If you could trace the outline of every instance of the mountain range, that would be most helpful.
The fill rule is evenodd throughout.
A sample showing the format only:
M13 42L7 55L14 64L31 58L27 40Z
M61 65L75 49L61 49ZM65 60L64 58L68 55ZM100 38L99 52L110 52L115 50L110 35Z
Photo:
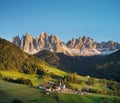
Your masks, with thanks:
M95 42L92 38L84 36L82 37L77 38L79 39L74 38L71 40L70 40L66 43L65 43L59 39L59 38L54 35L53 34L49 36L47 33L48 32L42 32L38 37L34 38L27 32L26 35L22 36L21 38L18 36L12 37L12 38L11 42L15 44L19 47L24 51L30 54L34 54L38 52L43 50L47 50L57 53L62 53L66 55L73 56L85 56L102 55L109 54L114 52L118 50L119 48L120 50L120 44L117 42L112 41L104 42L98 43L100 42Z
M119 69L120 65L120 61L119 57L120 53L120 44L116 42L112 41L104 42L98 43L100 42L95 42L92 38L84 36L82 37L77 38L79 39L74 38L66 43L65 43L59 39L59 38L54 35L50 35L50 37L46 32L42 32L38 37L34 38L28 33L26 33L26 35L21 38L18 36L12 38L11 42L13 43L23 50L23 51L33 55L41 60L41 59L46 62L50 65L54 67L56 67L62 70L69 72L76 72L80 75L88 75L99 78L105 78L107 79L120 81L119 79L120 77L119 75L120 71Z
M9 70L21 72L26 73L31 73L33 74L37 72L38 73L45 73L43 65L53 66L68 72L76 72L81 75L89 75L94 77L103 78L109 79L112 80L120 81L119 78L120 78L119 73L120 75L120 68L119 70L120 64L120 50L115 49L115 48L119 48L119 44L115 42L113 42L114 46L110 47L109 46L110 41L106 43L102 43L105 44L109 47L109 49L116 51L115 50L117 51L111 54L107 55L106 55L80 56L73 56L67 55L62 52L55 52L57 51L52 52L46 48L45 50L43 49L42 49L32 56L25 53L19 48L20 47L21 47L25 50L33 50L30 48L34 48L34 43L36 44L35 40L38 40L40 44L39 44L38 48L40 47L42 48L46 46L47 47L51 46L53 50L58 50L51 45L55 44L54 45L56 48L57 43L61 43L61 45L66 46L66 48L76 48L74 47L69 47L72 41L70 41L66 44L57 39L56 36L51 35L51 36L46 35L46 33L41 34L39 38L37 39L32 38L32 36L27 33L21 41L19 37L14 37L13 39L15 44L14 44L2 39L0 39L0 69L3 70ZM40 37L45 39L47 36L48 40L41 41L39 41L39 39ZM45 41L45 44L43 45L41 44ZM19 47L17 47L16 45L20 44L19 45ZM83 41L85 37L82 37ZM48 43L49 40L50 44L46 44ZM88 48L92 48L90 47L85 47ZM86 38L90 39L87 37L86 37ZM21 45L22 43L23 45L23 46Z

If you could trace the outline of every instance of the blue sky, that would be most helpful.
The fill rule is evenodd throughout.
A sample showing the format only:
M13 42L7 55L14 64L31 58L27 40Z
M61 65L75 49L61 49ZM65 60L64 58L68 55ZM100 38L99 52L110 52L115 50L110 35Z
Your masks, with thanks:
M33 37L37 37L41 32L48 32L49 35L54 34L58 37L65 42L66 42L74 37L79 38L77 37L85 35L92 38L96 41L100 41L98 42L112 40L119 42L120 42L120 0L0 0L0 37L10 40L12 36L20 35L19 36L25 35L26 32L29 32Z

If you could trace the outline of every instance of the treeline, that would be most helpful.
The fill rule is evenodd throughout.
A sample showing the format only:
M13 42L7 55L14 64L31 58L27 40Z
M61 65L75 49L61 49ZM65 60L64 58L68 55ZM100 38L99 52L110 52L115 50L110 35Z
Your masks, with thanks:
M75 71L75 73L68 73L68 75L64 76L65 77L61 80L63 84L75 83L76 84L82 84L84 82L87 84L85 85L94 85L96 81L93 77L89 77L87 82L80 80L78 79L78 75Z
M65 77L61 80L62 84L67 84L65 85L69 86L69 83L79 83L79 81L77 77L77 73L68 73L68 75L64 76Z
M102 90L96 89L89 87L91 88L82 88L82 91L86 91L87 92L100 94L109 95L120 96L120 83L119 82L111 81L104 79L100 79L99 81L97 80L96 82L96 79L92 77L88 77L88 80L86 81L79 80L77 76L77 73L67 73L69 74L65 76L61 81L62 84L64 84L69 88L73 89L70 84L72 83L75 84L81 84L82 86L82 83L85 83L86 85L94 87L95 84L99 82L101 85L101 86L105 86L105 87L109 89L107 90Z
M109 81L105 79L100 79L100 83L110 89L109 90L109 91L106 92L106 94L111 95L116 95L120 96L120 83L115 81ZM105 94L105 91L103 91L103 94Z
M15 79L17 78L4 77L3 79L6 81L14 83L22 84L26 85L33 86L33 84L31 80L29 79L21 78Z
M0 78L4 77L3 76L1 72L0 73Z

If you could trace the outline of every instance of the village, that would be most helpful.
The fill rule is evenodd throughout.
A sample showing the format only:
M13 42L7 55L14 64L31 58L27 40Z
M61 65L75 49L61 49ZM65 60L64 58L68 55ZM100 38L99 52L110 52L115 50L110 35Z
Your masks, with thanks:
M72 89L66 87L65 84L61 84L61 82L57 83L53 82L48 82L41 84L37 87L45 92L42 93L48 94L57 92L58 93L72 94L78 94L80 95L89 94L90 96L91 92L89 91L90 90L85 88L83 89L82 90L80 89L76 90Z

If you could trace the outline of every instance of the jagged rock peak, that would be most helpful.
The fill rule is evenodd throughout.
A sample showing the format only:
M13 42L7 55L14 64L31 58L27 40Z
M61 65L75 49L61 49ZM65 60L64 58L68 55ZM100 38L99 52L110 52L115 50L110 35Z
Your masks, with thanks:
M11 42L12 42L18 46L20 46L21 41L19 36L14 36L16 37L12 37Z
M51 34L50 38L57 41L60 41L60 39L53 34Z
M77 38L72 38L72 40L69 40L66 44L62 42L59 38L52 34L49 36L47 32L42 32L38 37L34 38L30 35L31 34L27 32L25 36L23 36L20 40L19 36L13 37L11 41L12 42L18 46L24 51L30 54L33 54L38 52L42 50L49 50L53 52L62 53L67 54L65 55L76 56L88 56L95 55L106 54L111 53L119 49L120 49L120 44L116 42L111 41L98 43L99 42L94 42L94 40L92 38L85 36Z
M86 39L87 39L87 36L85 35L81 38Z
M67 43L67 46L70 48L80 49L87 48L92 48L94 43L93 39L89 38L91 37L84 36L82 37L77 38L79 39L74 38L70 41Z
M26 32L26 38L33 38L30 33Z
M76 38L72 38L72 41L75 42L76 40Z
M48 37L48 33L46 32L42 32L40 35L41 38L47 38Z
M20 40L20 37L18 35L14 37L12 37L11 42L13 42L15 40Z
M15 43L15 40L12 40L13 44L14 43L18 46L24 51L28 53L33 54L37 52L43 50L47 50L45 49L55 52L62 52L63 50L63 46L64 46L66 45L62 42L61 42L59 38L58 38L54 35L53 34L49 36L47 32L42 32L38 37L34 39L30 34L30 33L27 32L25 36L22 37L20 41L21 41L20 45L17 45L17 43ZM18 42L17 39L16 42Z

